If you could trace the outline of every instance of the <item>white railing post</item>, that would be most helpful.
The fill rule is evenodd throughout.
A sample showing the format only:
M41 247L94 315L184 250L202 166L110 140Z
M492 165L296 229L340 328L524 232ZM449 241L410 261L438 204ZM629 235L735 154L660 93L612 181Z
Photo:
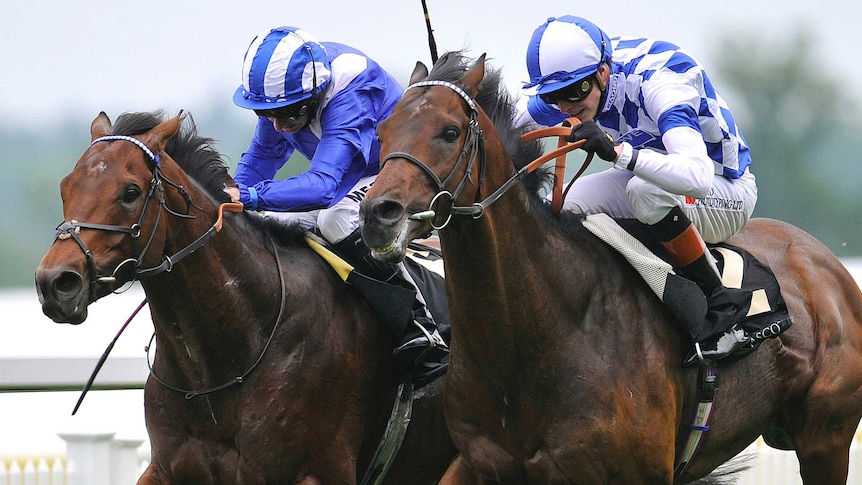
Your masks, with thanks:
M34 463L32 459L28 459L25 463L23 470L23 479L22 481L23 485L36 485L36 468Z
M39 459L36 469L36 483L39 485L50 484L50 469L48 465L47 461L44 457Z
M63 461L60 457L56 457L50 471L50 481L46 482L52 485L69 485L69 483L66 479L66 470L64 466Z
M111 485L134 485L139 477L139 469L138 448L144 443L144 439L124 438L116 438L111 441Z
M8 478L10 483L15 484L20 483L22 479L22 471L18 461L13 461L9 469Z
M67 443L67 463L74 463L80 482L89 485L112 485L110 464L111 454L111 441L115 432L76 432L72 433L57 433Z

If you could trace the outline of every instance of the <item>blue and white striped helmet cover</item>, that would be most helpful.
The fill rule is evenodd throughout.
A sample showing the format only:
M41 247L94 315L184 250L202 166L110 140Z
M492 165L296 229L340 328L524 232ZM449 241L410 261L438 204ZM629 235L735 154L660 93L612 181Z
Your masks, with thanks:
M312 34L299 28L285 26L261 32L252 41L245 55L242 68L242 83L236 91L233 100L238 106L250 109L275 109L298 102L310 97L315 87L319 90L330 80L331 69L324 46L320 44Z
M612 55L612 47L609 38L601 29L591 22L580 17L570 16L564 16L556 18L552 17L534 31L527 49L526 61L530 80L523 88L533 94L543 94L561 89L596 72L600 64L609 60Z

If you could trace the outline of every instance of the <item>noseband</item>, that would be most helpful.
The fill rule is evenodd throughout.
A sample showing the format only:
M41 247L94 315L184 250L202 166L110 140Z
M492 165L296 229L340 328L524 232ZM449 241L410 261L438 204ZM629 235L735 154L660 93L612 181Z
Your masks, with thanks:
M152 152L142 141L129 136L114 135L97 138L92 142L91 146L101 142L124 141L132 143L140 148L153 164L153 175L142 212L136 223L126 226L81 222L75 220L65 221L57 226L55 240L74 239L85 255L90 276L89 284L92 298L96 297L92 289L97 283L110 284L115 282L120 268L131 263L136 271L132 281L148 276L171 270L175 262L189 254L206 242L207 233L182 251L170 257L165 255L161 264L151 268L141 269L141 262L149 247L155 234L155 228L137 258L129 258L121 262L110 275L98 275L94 259L91 252L86 246L79 235L82 228L127 234L132 238L132 255L138 253L139 239L141 235L141 225L145 217L151 200L158 194L158 203L161 209L172 215L186 219L195 218L187 213L178 213L167 207L165 200L163 182L175 188L185 200L187 204L187 210L192 207L203 210L194 204L185 188L171 181L162 175L160 169L160 157ZM154 228L159 224L162 212L159 210Z

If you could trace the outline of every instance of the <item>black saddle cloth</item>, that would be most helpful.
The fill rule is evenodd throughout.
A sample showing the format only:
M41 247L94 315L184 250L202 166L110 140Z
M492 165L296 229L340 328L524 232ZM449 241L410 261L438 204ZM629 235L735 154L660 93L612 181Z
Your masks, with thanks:
M448 303L446 295L445 279L441 276L415 260L422 259L429 261L443 261L442 253L439 249L416 242L411 242L408 247L412 250L411 257L405 258L404 264L425 299L427 306L437 325L438 331L446 343L450 344L451 333L450 320L448 310Z
M780 286L771 269L743 248L725 243L707 245L716 262L726 284L733 279L733 285L719 287L708 296L699 291L694 291L690 281L678 276L669 276L664 301L673 314L689 331L693 340L699 342L721 335L737 324L752 338L752 343L734 353L738 357L754 351L766 338L774 337L788 327L777 328L776 322L790 322L788 311L780 290ZM654 254L669 264L674 265L664 248L643 223L633 219L616 219L617 223L629 233L640 241ZM698 325L698 320L705 309L706 313ZM675 273L682 274L675 266Z

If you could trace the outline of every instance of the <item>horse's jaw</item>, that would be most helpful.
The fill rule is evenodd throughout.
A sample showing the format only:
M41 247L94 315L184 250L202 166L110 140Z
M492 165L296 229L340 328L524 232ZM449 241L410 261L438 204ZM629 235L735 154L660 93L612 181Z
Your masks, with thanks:
M388 263L399 263L404 259L409 242L415 239L423 237L428 232L422 222L404 218L398 224L382 226L374 222L360 221L364 241L371 251L371 255L377 260Z
M371 243L365 241L371 250L371 255L377 260L388 263L400 263L405 257L408 244L412 238L410 228L416 222L405 219L400 226L393 227L389 234L389 238L387 243L385 239L376 239Z

